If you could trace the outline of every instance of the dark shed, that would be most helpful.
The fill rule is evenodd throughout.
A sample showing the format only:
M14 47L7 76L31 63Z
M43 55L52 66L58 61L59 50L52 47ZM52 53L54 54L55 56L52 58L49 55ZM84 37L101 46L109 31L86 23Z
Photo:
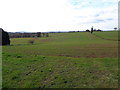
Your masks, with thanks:
M10 41L9 34L1 28L0 29L0 45L10 45Z

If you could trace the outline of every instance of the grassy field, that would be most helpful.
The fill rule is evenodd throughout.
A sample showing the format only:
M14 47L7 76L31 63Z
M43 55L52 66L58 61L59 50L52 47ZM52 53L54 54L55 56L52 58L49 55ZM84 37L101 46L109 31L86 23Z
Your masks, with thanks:
M93 35L88 32L78 32L74 33L49 33L50 37L32 38L12 38L11 41L11 46L3 46L3 51L2 53L3 57L2 61L3 67L2 66L3 74L3 88L117 88L118 86L118 41L106 40L99 38L94 35ZM93 32L96 34L100 36L104 37L108 39L114 39L118 40L118 33L117 31L111 32ZM34 40L36 42L33 44L28 43L29 39L30 40Z

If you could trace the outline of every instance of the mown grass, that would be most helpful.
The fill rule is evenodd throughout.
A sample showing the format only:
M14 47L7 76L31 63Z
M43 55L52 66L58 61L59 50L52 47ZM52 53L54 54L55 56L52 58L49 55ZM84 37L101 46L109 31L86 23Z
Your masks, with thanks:
M35 38L19 38L11 39L11 46L3 46L3 88L117 88L118 86L118 41L105 40L98 38L91 34L87 32L80 32L78 33L51 33L49 37ZM30 40L33 39L36 41L33 45L28 43L28 40ZM112 37L110 36L112 32L108 32L110 35L107 35L108 39L110 37ZM117 38L117 37L113 34L117 32L113 32L112 36ZM102 32L96 33L100 35L105 32Z

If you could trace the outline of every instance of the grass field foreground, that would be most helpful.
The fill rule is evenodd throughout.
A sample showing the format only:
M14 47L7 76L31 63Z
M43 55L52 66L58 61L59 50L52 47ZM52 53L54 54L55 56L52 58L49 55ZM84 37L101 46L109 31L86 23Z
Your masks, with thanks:
M79 32L77 33L51 33L49 37L35 38L15 38L11 39L11 46L3 46L3 54L2 52L3 58L3 88L117 88L118 86L118 41L106 40L96 37L93 35L87 32ZM105 36L105 38L116 39L118 39L117 32L98 32L94 34ZM29 44L28 41L32 39L33 40L34 39L35 43L33 44Z

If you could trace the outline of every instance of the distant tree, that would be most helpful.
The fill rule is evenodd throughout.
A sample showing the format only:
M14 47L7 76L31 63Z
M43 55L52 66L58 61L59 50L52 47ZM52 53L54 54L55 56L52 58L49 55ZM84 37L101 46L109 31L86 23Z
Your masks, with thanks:
M87 29L86 32L90 32L91 31Z
M76 31L69 31L70 33L74 33Z
M117 27L115 27L114 30L117 30Z
M93 31L97 31L95 28Z
M46 33L46 37L49 37L49 35L50 34Z
M46 37L46 33L43 33L43 37Z
M37 37L41 37L41 32L37 32Z
M99 29L98 29L97 31L103 31Z
M93 32L93 25L91 28L91 35Z

